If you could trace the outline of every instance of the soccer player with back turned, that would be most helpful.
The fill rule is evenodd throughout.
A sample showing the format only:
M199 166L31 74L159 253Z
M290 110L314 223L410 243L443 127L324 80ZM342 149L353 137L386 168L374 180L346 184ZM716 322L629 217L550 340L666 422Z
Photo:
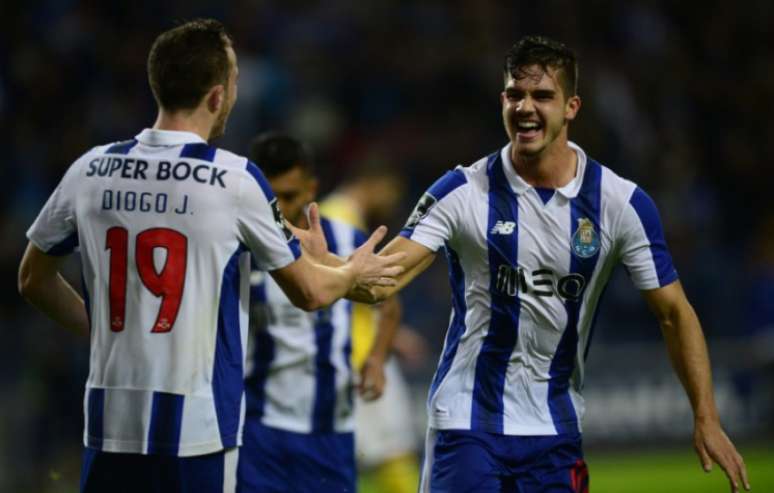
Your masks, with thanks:
M727 474L733 491L749 486L743 460L722 429L713 396L709 359L699 320L685 296L666 245L656 205L643 190L587 156L581 148L568 140L568 126L581 108L578 94L576 56L564 45L542 37L526 37L506 54L501 98L503 122L510 141L505 147L468 166L449 171L424 194L400 235L385 247L383 254L407 253L397 287L377 288L360 294L357 299L374 302L391 295L424 270L441 248L445 251L449 267L453 310L445 345L428 398L429 426L421 492L472 492L579 493L588 491L588 475L581 447L584 366L599 298L615 265L622 262L660 323L672 363L688 394L694 413L694 446L706 471L716 461ZM298 230L303 242L315 251L322 247L319 236Z
M82 492L233 492L244 417L243 374L249 288L250 252L294 304L306 309L317 309L348 293L354 285L389 284L401 268L390 265L398 258L380 260L371 250L384 233L381 228L339 268L325 267L301 252L298 241L286 227L271 189L259 168L245 158L207 144L222 133L237 95L237 62L231 39L218 21L192 21L163 33L154 41L148 60L148 76L159 110L155 124L130 140L94 147L72 164L27 233L30 242L19 267L19 289L25 298L61 325L81 333L91 332L90 371L85 391L85 451L81 482ZM83 272L84 300L59 274L62 256L70 253L79 247Z

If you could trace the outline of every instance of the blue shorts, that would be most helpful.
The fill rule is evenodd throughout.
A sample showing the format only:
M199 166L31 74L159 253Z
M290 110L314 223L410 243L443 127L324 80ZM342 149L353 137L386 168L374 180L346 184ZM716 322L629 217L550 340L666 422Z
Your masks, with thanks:
M589 493L589 475L583 458L580 435L536 436L511 436L464 430L440 430L430 429L428 433L420 492L427 493Z
M237 493L355 493L356 479L353 433L320 433L310 434L290 432L265 426L249 418L244 425L243 446L241 446L237 474L238 480Z
M236 486L237 448L200 456L184 457L103 452L88 447L84 453L81 480L81 493L135 493L139 492L156 493L234 493Z

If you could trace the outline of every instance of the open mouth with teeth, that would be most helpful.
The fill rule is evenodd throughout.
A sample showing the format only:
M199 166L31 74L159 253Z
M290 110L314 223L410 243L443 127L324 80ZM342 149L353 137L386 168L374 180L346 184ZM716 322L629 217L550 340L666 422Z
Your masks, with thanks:
M542 128L541 122L533 121L517 121L516 124L516 131L517 137L521 140L531 140L537 137L539 133Z

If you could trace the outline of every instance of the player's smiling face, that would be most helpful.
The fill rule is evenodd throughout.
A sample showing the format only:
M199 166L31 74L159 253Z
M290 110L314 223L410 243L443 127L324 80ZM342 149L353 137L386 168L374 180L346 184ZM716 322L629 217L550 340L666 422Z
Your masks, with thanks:
M525 158L538 157L560 137L566 138L566 124L575 117L580 106L580 98L576 95L567 97L562 90L557 70L550 68L546 71L538 65L523 67L521 72L523 76L516 79L508 75L505 86L501 96L503 120L515 153Z

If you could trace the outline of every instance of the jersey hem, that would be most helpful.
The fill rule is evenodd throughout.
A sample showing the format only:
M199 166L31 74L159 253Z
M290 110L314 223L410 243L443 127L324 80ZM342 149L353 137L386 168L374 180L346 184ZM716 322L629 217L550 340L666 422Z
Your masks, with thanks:
M140 441L109 439L99 439L89 436L85 436L84 443L84 447L106 452L117 453L124 453L146 455L158 455L183 457L203 455L218 452L225 449L221 440L215 440L197 444L181 445L177 448L177 454L161 453L151 454L146 451L149 447L149 442L145 441ZM89 443L101 443L100 447ZM238 440L237 446L241 445L241 440ZM165 444L166 449L170 447Z
M503 426L503 431L495 434L503 435L524 436L553 436L558 435L556 428L553 424L548 424L536 426L530 425L518 425L505 423ZM479 420L461 419L447 419L430 417L427 424L431 428L441 430L449 430L453 429L462 430L471 430L475 425L485 429L490 429L494 424Z
M299 423L280 419L263 417L259 422L264 426L274 428L284 431L302 434L325 434L320 432L314 432L309 424L301 425ZM354 423L350 426L334 426L332 432L335 433L354 433Z

